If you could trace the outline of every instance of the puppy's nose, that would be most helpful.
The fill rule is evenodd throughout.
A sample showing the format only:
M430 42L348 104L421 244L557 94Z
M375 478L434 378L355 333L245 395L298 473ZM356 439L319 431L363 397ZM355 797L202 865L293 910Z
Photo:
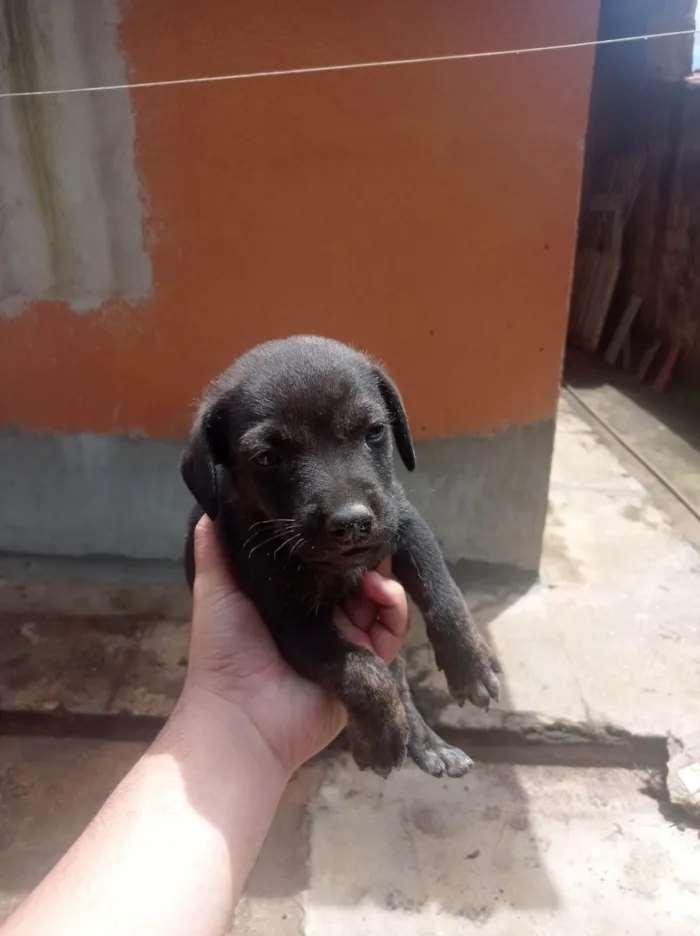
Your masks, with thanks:
M350 504L336 511L328 518L328 531L339 545L360 545L368 539L372 528L373 514L369 508L361 504Z

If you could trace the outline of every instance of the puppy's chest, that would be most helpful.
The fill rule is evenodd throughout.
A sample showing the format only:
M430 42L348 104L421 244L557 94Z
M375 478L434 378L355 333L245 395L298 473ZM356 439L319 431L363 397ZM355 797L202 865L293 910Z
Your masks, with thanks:
M307 589L304 596L312 605L317 607L321 604L327 604L336 605L353 595L359 588L366 570L362 568L353 568L341 572L330 572L314 576L312 570L309 570Z
M362 568L342 570L322 570L301 565L280 570L273 565L267 578L267 587L279 595L280 604L292 611L306 615L313 615L322 609L326 609L340 604L358 591L366 570Z
M269 601L274 595L280 609L285 609L290 613L311 616L321 610L341 604L359 590L366 569L362 567L339 570L323 569L292 562L287 563L281 555L276 557L261 557L256 569L248 567L245 577L249 579L255 597L265 595Z

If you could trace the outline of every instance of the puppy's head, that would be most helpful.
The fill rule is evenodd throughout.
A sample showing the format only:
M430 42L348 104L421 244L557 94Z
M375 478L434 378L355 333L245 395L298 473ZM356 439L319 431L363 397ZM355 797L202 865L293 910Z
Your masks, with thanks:
M200 407L181 466L185 482L208 516L217 517L222 473L228 474L226 485L251 521L251 548L257 544L289 549L306 562L337 566L362 566L385 549L395 532L398 519L394 496L392 438L408 470L415 468L415 455L406 416L398 391L380 367L365 356L336 341L312 337L297 337L260 345L242 357L213 384Z

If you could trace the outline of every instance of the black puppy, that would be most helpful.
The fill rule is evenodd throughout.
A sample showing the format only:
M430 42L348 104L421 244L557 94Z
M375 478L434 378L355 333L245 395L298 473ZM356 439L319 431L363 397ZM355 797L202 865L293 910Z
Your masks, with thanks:
M338 696L347 708L350 743L357 765L385 775L403 763L407 752L426 773L460 777L473 765L466 753L447 745L428 727L412 701L401 656L390 668L370 652L347 643L333 625L332 610L357 587L364 572L392 555L394 572L424 616L438 667L444 670L452 696L462 704L467 698L482 708L498 697L498 664L477 631L461 593L451 577L430 529L407 499L393 472L392 431L398 452L409 471L415 467L415 454L405 412L397 389L377 363L339 342L306 335L263 344L245 354L212 384L201 403L181 465L184 480L200 506L192 513L185 560L190 587L194 579L193 529L204 511L213 519L234 577L256 604L284 658L298 672Z

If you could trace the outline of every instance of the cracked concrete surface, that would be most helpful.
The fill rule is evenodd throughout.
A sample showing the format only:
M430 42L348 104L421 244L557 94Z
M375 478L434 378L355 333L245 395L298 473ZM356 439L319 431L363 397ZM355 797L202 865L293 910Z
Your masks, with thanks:
M487 933L559 933L576 924L591 935L626 931L632 923L636 933L689 932L700 906L696 874L700 845L696 837L660 823L653 804L638 793L640 778L628 772L495 766L479 770L464 783L426 785L417 770L408 770L383 784L372 777L358 776L341 761L332 766L311 808L311 867L305 933L316 936L330 932L445 934L461 934L475 926ZM352 823L348 822L348 800L351 804Z

